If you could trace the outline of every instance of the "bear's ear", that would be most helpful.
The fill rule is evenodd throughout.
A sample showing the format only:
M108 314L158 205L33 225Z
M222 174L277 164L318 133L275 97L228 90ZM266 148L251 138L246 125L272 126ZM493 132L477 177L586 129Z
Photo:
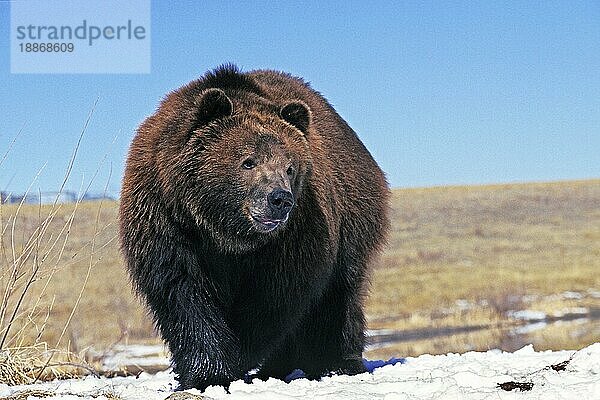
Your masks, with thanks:
M311 112L308 106L304 102L300 101L294 101L284 106L280 111L280 115L284 120L292 125L298 129L305 134L307 133L311 120Z
M221 89L211 88L204 91L200 99L196 101L197 110L196 113L196 126L202 126L207 124L214 120L232 115L233 111L233 105L231 101Z

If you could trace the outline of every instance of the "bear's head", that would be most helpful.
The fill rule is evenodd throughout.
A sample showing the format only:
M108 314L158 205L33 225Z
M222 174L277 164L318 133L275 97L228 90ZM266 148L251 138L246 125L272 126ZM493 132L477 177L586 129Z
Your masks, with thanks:
M181 115L187 115L186 122L178 126L175 133L169 128L168 136L162 144L158 161L163 190L178 215L186 215L193 220L195 225L208 231L221 250L237 253L248 251L273 239L284 232L297 206L312 165L307 139L312 115L307 105L299 100L282 105L275 105L264 101L261 107L240 107L236 110L233 103L223 90L213 88L202 91L190 104L191 110L180 110Z

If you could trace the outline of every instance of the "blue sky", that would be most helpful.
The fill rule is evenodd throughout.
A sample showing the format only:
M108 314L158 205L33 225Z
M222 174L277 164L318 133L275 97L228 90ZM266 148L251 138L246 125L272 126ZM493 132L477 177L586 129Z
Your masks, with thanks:
M108 181L109 193L118 193L128 145L138 124L155 109L163 95L224 62L234 62L245 71L260 68L280 69L305 78L335 106L366 144L395 187L600 178L600 3L596 1L534 2L459 2L375 1L232 2L214 1L190 2L152 2L151 74L57 74L19 75L10 73L9 46L9 3L0 0L0 157L21 128L22 132L0 168L0 190L24 191L45 163L33 190L49 191L58 189L82 127L95 101L99 100L82 143L68 187L76 191L100 169L90 189L100 193Z

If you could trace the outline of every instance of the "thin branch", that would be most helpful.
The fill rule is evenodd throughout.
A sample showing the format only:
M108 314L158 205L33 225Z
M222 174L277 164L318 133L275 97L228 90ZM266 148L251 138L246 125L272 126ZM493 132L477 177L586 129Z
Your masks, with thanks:
M92 374L95 378L100 378L100 376L95 369L89 366L84 365L84 364L68 362L64 362L50 363L48 359L44 366L33 367L32 370L41 370L36 379L34 380L33 384L37 383L41 375L46 368L69 366L79 368L86 370Z
M0 161L0 166L2 165L5 160L12 149L18 138L22 133L24 130L26 123L23 124L23 125L11 142L7 150Z

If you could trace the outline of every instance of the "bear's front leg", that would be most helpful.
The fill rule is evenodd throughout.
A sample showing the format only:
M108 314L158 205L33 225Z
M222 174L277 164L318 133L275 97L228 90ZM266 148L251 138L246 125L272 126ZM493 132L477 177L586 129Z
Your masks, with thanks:
M275 352L265 365L263 375L286 372L288 373L295 368L303 370L308 378L315 379L332 374L342 374L353 375L366 372L362 359L362 353L365 343L365 320L362 306L365 281L363 274L364 269L350 269L340 268L331 278L328 286L319 301L315 303L309 313L305 315L298 329L287 341L284 345ZM295 361L295 366L286 361L286 357Z
M244 372L241 367L241 356L239 341L227 325L216 305L212 303L205 289L192 279L182 277L177 280L171 280L166 286L148 294L147 299L154 313L155 320L162 337L167 343L172 356L173 370L179 382L178 390L193 388L203 390L212 385L221 385L227 387L232 381L243 378Z
M362 361L362 354L365 343L365 323L361 299L352 295L341 295L336 289L327 293L318 307L314 308L299 339L302 343L301 368L306 374L308 378L314 379L333 374L356 375L367 371Z

